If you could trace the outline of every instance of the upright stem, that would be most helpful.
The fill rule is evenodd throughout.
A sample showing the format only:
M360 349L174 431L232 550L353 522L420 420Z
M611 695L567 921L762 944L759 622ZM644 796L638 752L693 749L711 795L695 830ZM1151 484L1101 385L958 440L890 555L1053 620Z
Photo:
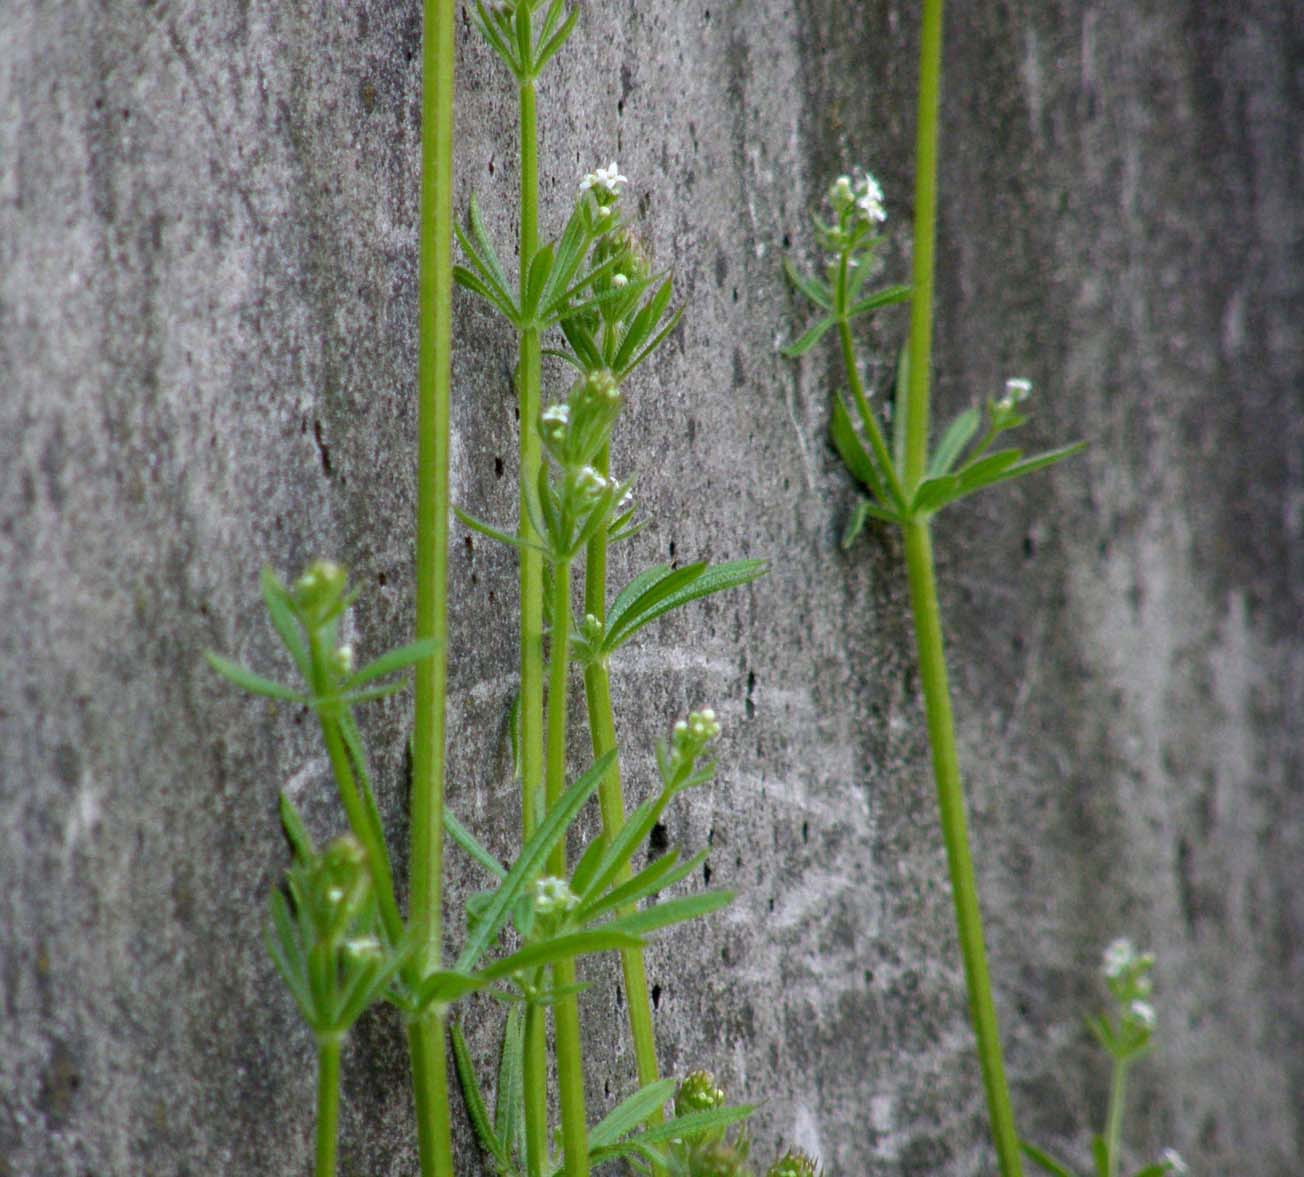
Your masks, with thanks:
M929 526L926 517L903 525L912 609L941 824L952 887L958 934L993 1139L1003 1177L1021 1177L1022 1167L987 965L977 888L970 850L964 796L957 755ZM927 460L936 214L936 173L942 25L942 0L923 0L916 166L915 218L904 481L910 495L925 474Z
M531 835L541 819L543 772L543 566L541 553L527 546L520 549L519 590L520 637L519 753L521 776L523 841ZM528 504L535 491L541 459L541 445L535 425L540 407L540 346L537 328L528 327L521 332L517 373L519 432L519 535L524 539L534 539ZM546 1166L548 1149L547 1102L547 1045L544 1007L531 1005L526 1018L524 1072L526 1146L529 1177L541 1177ZM520 190L519 291L525 291L530 265L537 247L538 184L535 91L532 81L519 86Z
M1115 1058L1113 1062L1105 1136L1106 1158L1107 1169L1106 1177L1117 1177L1119 1167L1121 1140L1122 1118L1125 1105L1125 1089L1129 1064L1127 1060Z
M546 793L549 806L555 804L565 790L566 742L571 569L569 560L553 565L548 700ZM587 1177L589 1170L586 1111L577 995L573 992L558 999L555 1009L556 1059L559 1090L565 1170L567 1177ZM573 959L559 962L553 966L553 985L560 990L575 987L576 971ZM564 839L552 850L548 865L549 873L562 879L568 875Z
M341 1049L341 1038L336 1035L322 1035L317 1042L318 1070L317 1099L316 1143L314 1177L334 1177L336 1172Z
M453 92L455 6L452 0L423 0L422 151L419 241L416 583L415 637L438 639L436 652L416 665L411 809L410 922L417 947L407 969L409 981L417 981L440 967L442 931L443 807L445 768L445 702L447 667L447 578L451 356ZM443 1015L434 1008L410 1024L408 1032L422 1177L451 1177L453 1167Z
M641 947L621 950L621 960L630 1028L640 1086L657 1081L659 1072L644 955ZM589 729L595 760L616 748L617 742L607 666L595 661L586 668L584 677ZM587 546L585 580L585 611L605 624L607 538L605 530L599 529ZM604 835L611 841L624 825L625 815L621 775L618 761L614 761L598 788ZM610 469L609 446L603 446L593 464L604 478ZM649 1119L648 1124L662 1123L664 1115L659 1107ZM628 878L631 872L627 863L621 870L616 885Z

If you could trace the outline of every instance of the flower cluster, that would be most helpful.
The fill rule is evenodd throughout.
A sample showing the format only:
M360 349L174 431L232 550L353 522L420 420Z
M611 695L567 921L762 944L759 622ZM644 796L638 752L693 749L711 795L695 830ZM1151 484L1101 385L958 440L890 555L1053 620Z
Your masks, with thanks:
M534 909L536 914L544 916L568 914L578 906L579 899L565 879L553 876L541 876L535 883Z
M807 1154L800 1151L789 1151L772 1165L768 1171L766 1177L820 1177L820 1170L816 1161Z

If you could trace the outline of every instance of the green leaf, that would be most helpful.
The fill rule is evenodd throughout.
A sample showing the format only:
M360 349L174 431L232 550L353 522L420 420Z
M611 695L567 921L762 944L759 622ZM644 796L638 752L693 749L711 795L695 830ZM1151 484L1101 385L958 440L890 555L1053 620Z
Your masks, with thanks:
M1168 1162L1157 1162L1145 1166L1134 1174L1133 1177L1164 1177L1173 1170L1174 1166Z
M611 1145L630 1132L637 1130L644 1122L673 1097L677 1085L673 1079L661 1079L648 1084L616 1105L601 1121L590 1129L588 1139L591 1150Z
M484 224L476 198L473 193L468 200L468 222L478 248L468 251L478 258L487 274L503 293L510 295L511 285L504 271ZM512 301L509 295L508 302Z
M487 1109L467 1043L459 1025L453 1022L450 1029L455 1065L469 1118L482 1146L493 1158L501 1174L511 1171L511 1157L505 1144L494 1131L490 1123Z
M578 17L578 8L573 8L569 13L565 22L555 35L545 43L536 55L535 66L536 74L541 71L566 42L574 28Z
M486 41L519 80L521 76L521 64L484 7L482 0L476 0L475 24Z
M1075 1177L1071 1170L1040 1149L1025 1141L1020 1141L1020 1148L1027 1158L1053 1177Z
M655 327L665 313L672 295L672 282L668 277L653 295L631 319L612 363L612 368L618 373L623 372L635 353Z
M1104 1138L1100 1134L1093 1137L1091 1149L1093 1160L1097 1170L1097 1177L1109 1177L1109 1151Z
M672 796L668 789L643 802L628 815L624 824L617 832L604 853L599 864L583 890L577 890L582 905L603 894L647 837Z
M346 685L350 690L372 680L406 668L432 655L440 648L441 642L434 638L427 638L392 649L356 672L348 681Z
M601 352L592 334L578 317L568 317L560 319L560 328L579 363L581 370L587 373L597 371L605 366Z
M574 915L576 922L591 923L609 912L633 907L638 902L673 886L695 872L706 859L708 852L704 850L683 863L679 863L677 850L658 858L635 875L586 907L578 908Z
M306 863L315 857L315 847L298 811L287 795L283 791L279 797L279 816L283 831L290 846L294 860L298 863Z
M637 935L611 931L605 928L595 930L568 933L531 944L481 970L477 977L490 981L505 979L518 973L589 954L641 947L643 942Z
M922 513L931 513L950 503L993 485L1009 481L1048 467L1076 454L1085 448L1085 443L1079 443L1022 460L1022 451L1015 449L999 451L982 458L955 474L923 482L918 489L912 510Z
M950 473L953 465L975 434L981 421L981 414L977 409L971 407L958 415L948 427L928 463L927 472L931 477Z
M909 349L903 346L899 353L892 411L892 424L893 432L892 459L898 472L903 474L905 470L905 457L909 410Z
M576 895L582 895L597 869L608 847L608 841L605 836L599 835L588 844L572 874L570 885Z
M495 856L493 856L457 818L446 805L443 810L443 827L455 843L488 872L500 881L506 877L507 872Z
M635 1135L613 1145L604 1147L591 1154L593 1161L614 1159L632 1152L641 1151L650 1145L677 1140L690 1140L728 1127L749 1117L755 1110L754 1105L737 1105L674 1117L659 1125L654 1125Z
M867 297L854 304L848 312L848 317L853 318L885 306L907 301L911 296L911 287L904 285L894 285Z
M509 322L519 326L520 317L515 307L505 296L498 293L479 276L466 267L455 264L452 271L455 283L483 298L499 311Z
M448 970L437 970L427 974L416 987L416 992L419 1008L425 1009L431 1005L447 1005L465 996L483 989L495 979L481 974L471 975L460 969Z
M511 1008L506 1019L500 1056L495 1104L495 1126L510 1155L521 1155L525 1149L524 1116L524 1042L525 1008L519 1004Z
M784 262L784 271L793 287L804 295L813 303L822 309L831 311L833 309L831 293L825 284L816 279L808 278L800 273L790 259L785 257Z
M526 295L523 301L523 317L528 322L536 319L544 290L549 285L554 255L554 246L550 243L539 248L531 260L526 287Z
M724 590L742 586L759 578L768 569L764 560L741 560L713 566L701 563L668 572L659 580L653 582L634 600L621 609L623 593L618 596L610 614L603 647L605 653L610 654L646 625L674 609L690 602Z
M474 517L454 505L453 510L458 520L475 531L508 546L519 549L528 548L546 553L547 549L541 545L522 539L518 536L498 529L489 524Z
M495 892L482 918L470 935L456 965L458 971L468 972L472 970L504 922L517 900L537 874L547 856L564 835L581 807L592 794L616 757L612 750L603 756L567 790L549 810L521 851L507 876Z
M888 501L886 492L873 459L863 443L840 396L834 395L830 423L830 438L836 450L851 473L880 503Z
M899 525L904 521L895 513L883 508L868 500L861 500L854 509L841 537L840 544L843 549L848 549L863 529L868 518L874 518L883 522Z
M312 676L310 656L301 625L298 621L291 597L269 566L263 566L260 575L260 588L271 621L304 681L310 683Z
M642 936L668 926L710 914L733 901L734 892L715 890L661 902L651 907L615 919L602 926L607 930L626 932L636 936Z
M810 350L836 322L834 318L828 317L821 320L803 334L797 341L780 349L780 354L786 358L793 359L800 357Z
M230 682L248 692L260 696L303 704L307 704L310 700L303 693L255 674L239 664L226 659L211 651L205 651L204 656L212 668Z
M619 371L618 376L623 381L645 361L666 339L678 324L682 316L684 308L682 306L675 309L667 322L641 351Z

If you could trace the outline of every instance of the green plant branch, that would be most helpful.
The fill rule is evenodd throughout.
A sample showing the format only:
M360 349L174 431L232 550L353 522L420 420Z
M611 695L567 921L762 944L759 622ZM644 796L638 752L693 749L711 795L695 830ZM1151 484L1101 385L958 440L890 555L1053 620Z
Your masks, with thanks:
M416 948L405 972L411 985L440 967L442 931L443 823L447 657L447 560L449 521L449 437L451 372L453 100L455 7L452 0L424 0L423 15L422 102L422 153L419 238L416 576L415 637L439 642L433 654L415 665L412 797L410 807L410 925ZM443 1014L437 1006L408 1024L421 1177L451 1177L453 1166Z
M1110 1092L1104 1137L1105 1145L1106 1169L1105 1177L1117 1177L1119 1166L1123 1115L1125 1106L1126 1082L1130 1059L1115 1056L1113 1060Z
M903 525L911 602L942 831L953 892L958 934L993 1140L1003 1177L1021 1177L1022 1167L987 965L980 908L968 837L964 793L959 770L928 519L916 517ZM936 218L937 154L943 0L924 0L922 20L916 158L915 210L908 385L906 412L903 481L910 497L925 476L927 463Z

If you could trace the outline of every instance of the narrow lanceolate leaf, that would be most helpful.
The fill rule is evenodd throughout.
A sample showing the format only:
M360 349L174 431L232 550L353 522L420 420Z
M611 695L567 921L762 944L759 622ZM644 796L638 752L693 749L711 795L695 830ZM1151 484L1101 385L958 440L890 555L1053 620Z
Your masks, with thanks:
M568 14L565 22L555 35L546 41L536 55L535 68L536 74L540 72L565 43L575 26L578 16L578 8L572 8Z
M437 638L427 638L388 651L356 672L345 685L347 690L351 690L369 681L406 668L434 654L441 644Z
M716 1132L748 1118L755 1109L751 1104L700 1112L674 1118L612 1144L591 1150L590 1159L594 1164L636 1155L650 1161L658 1160L651 1147L677 1140L691 1140L710 1132Z
M458 265L453 267L453 277L455 282L486 300L510 322L519 326L519 316L515 307L504 292L498 291L481 277L466 267Z
M927 471L928 475L934 477L950 473L957 459L972 439L981 421L981 415L977 409L969 408L957 416L948 427L929 460Z
M548 855L563 836L579 810L605 776L615 756L614 750L604 755L564 793L548 811L532 836L523 848L508 874L493 895L482 917L472 931L457 963L458 971L471 972L506 920L513 906L537 874Z
M493 979L477 974L469 974L460 970L437 970L427 975L416 988L418 1007L423 1009L431 1005L446 1005L487 987Z
M454 506L453 510L456 517L465 525L489 538L514 548L529 548L540 551L547 551L542 546L522 539L518 536L500 530L487 523L472 516L458 508Z
M813 303L822 309L831 311L833 307L831 292L825 284L817 280L807 277L799 272L790 259L784 258L785 273L792 285Z
M642 939L632 934L604 929L565 934L532 944L482 969L476 976L486 981L502 980L519 973L583 955L642 947Z
M498 287L505 292L510 292L511 286L484 225L476 198L473 193L468 202L468 221L476 243L476 249L470 251L479 258Z
M476 0L474 21L482 36L508 67L511 72L519 78L521 74L521 66L508 42L503 36L484 6L483 0Z
M474 860L497 879L501 880L506 877L507 871L501 864L474 836L456 817L449 808L445 807L443 811L444 827L450 838L458 845Z
M455 1023L450 1028L455 1065L469 1117L480 1143L493 1159L501 1175L511 1172L511 1158L505 1143L498 1137L490 1123L488 1112L468 1046L459 1025Z
M655 860L636 875L587 907L576 910L575 920L589 924L610 912L626 908L673 886L696 871L706 859L708 851L704 850L683 863L679 863L677 850Z
M498 1072L494 1121L497 1134L510 1155L519 1156L525 1152L524 1099L524 1033L525 1011L523 1004L517 1004L510 1009L505 1023Z
M647 624L679 606L726 589L742 586L755 580L766 572L766 562L758 560L741 560L715 566L699 563L677 570L666 569L659 576L641 584L638 596L627 598L624 591L618 596L609 616L603 648L605 654L610 654Z
M1103 1136L1097 1135L1092 1139L1092 1152L1093 1160L1097 1170L1097 1177L1109 1177L1109 1151Z
M840 396L834 395L830 423L830 439L842 460L854 477L882 504L888 501L886 491L874 460L856 430Z
M589 1133L590 1150L615 1144L622 1136L638 1129L653 1113L667 1103L674 1095L676 1083L673 1079L663 1079L649 1083L614 1107Z
M1042 1150L1025 1141L1020 1141L1020 1147L1025 1156L1040 1168L1054 1177L1075 1177L1072 1171Z
M553 265L554 245L548 244L538 249L531 261L522 309L526 322L535 321L544 291L549 284Z
M603 929L625 932L638 936L642 936L665 927L709 914L725 906L734 899L733 892L719 890L705 892L685 897L661 902L649 908L619 917L603 925Z
M664 341L677 326L682 316L684 308L682 306L675 309L667 322L637 355L619 370L619 379L624 380L644 362Z
M1085 443L1078 443L1026 459L1022 459L1022 452L1016 449L1004 450L984 457L955 474L925 480L918 488L912 508L915 513L924 514L933 513L945 506L978 491L1046 468L1078 453L1085 447Z
M826 317L818 322L793 343L780 349L781 354L787 358L797 358L809 351L837 321L832 317Z
M561 319L560 327L565 338L575 356L582 371L589 372L597 371L605 366L601 352L592 334L578 318L570 317Z
M264 565L260 574L260 586L263 598L273 626L293 660L305 682L311 681L311 663L303 632L296 618L289 594L270 567Z
M631 319L612 364L613 370L622 374L633 357L664 314L672 296L672 284L670 279L666 279L655 293Z
M911 295L911 287L902 285L897 285L886 288L855 303L848 312L848 317L856 317L885 306L907 301Z
M233 684L252 694L290 702L307 703L309 698L301 692L260 676L240 665L210 651L205 651L204 656L212 668Z
M286 794L282 792L279 798L279 814L282 827L296 862L308 862L315 854L315 847L298 811Z
M900 525L903 521L899 515L868 500L862 500L855 506L842 535L840 543L843 549L849 548L865 526L867 519L873 518L883 522Z

